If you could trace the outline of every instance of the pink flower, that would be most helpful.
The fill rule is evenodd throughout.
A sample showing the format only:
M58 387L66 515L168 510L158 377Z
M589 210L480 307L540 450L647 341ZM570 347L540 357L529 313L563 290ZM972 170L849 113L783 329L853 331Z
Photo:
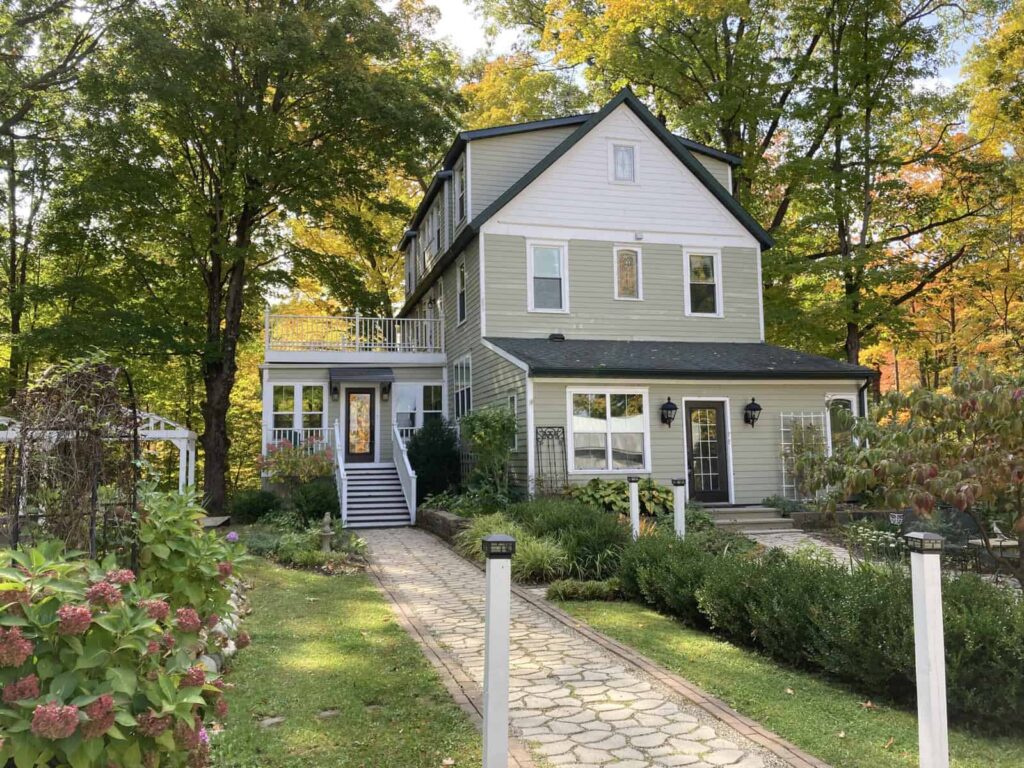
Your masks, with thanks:
M82 734L84 739L100 738L114 725L115 718L113 697L109 694L103 694L95 701L85 707L85 712L89 719L82 727Z
M193 666L186 672L181 681L179 687L183 688L188 687L202 687L205 683L205 671L203 667L199 666Z
M149 618L158 621L162 621L169 615L170 607L166 601L157 599L150 599L139 601L139 607L145 609Z
M0 667L20 667L34 651L34 644L23 636L19 627L13 627L6 632L0 627Z
M96 584L89 588L86 593L86 597L89 603L96 605L112 606L122 601L122 595L119 589L113 584L104 581Z
M245 648L251 645L251 639L248 633L244 631L238 633L235 641L236 647L240 650Z
M31 674L15 682L9 683L3 687L2 695L2 699L5 704L12 704L18 701L34 699L38 698L40 694L39 679L35 674Z
M218 563L217 568L218 566L219 575L221 580L225 580L231 576L233 571L233 566L231 562L224 561Z
M147 653L152 655L160 652L161 647L159 643L155 641L149 641L147 645Z
M118 570L112 570L106 574L106 580L111 583L116 585L125 586L134 582L136 578L135 574L130 569L120 569Z
M170 726L171 720L171 716L157 717L154 710L150 709L148 712L140 714L137 718L137 723L136 730L142 735L152 738L156 738L166 731Z
M176 622L179 629L184 632L189 633L199 632L202 626L202 623L198 614L193 608L182 608L177 610L176 615Z
M55 701L36 707L33 713L31 728L31 732L43 739L56 740L69 737L76 731L78 723L78 708L74 706L65 706Z
M176 641L173 635L169 633L165 633L161 641L164 647L169 650L175 647Z
M66 636L84 634L88 629L92 620L92 614L89 607L64 604L56 611L59 619L58 633Z

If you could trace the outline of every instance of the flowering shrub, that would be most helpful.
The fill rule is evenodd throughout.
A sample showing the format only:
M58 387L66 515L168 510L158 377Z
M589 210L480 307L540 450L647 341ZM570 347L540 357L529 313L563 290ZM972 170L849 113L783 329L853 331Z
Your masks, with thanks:
M268 444L266 457L261 460L261 467L272 481L296 480L302 484L317 478L331 475L334 467L334 455L330 446L319 445L312 441L297 445L284 441Z
M204 766L208 750L202 726L203 717L226 711L222 696L223 682L194 665L195 655L206 647L198 612L185 607L172 619L165 596L151 592L145 574L137 580L132 572L61 553L61 544L52 542L30 551L0 551L0 709L0 765L12 760L18 768L53 764L89 768L93 766ZM184 610L189 621L179 621Z
M223 615L226 611L230 591L226 583L233 570L232 564L242 556L243 547L202 529L201 522L204 512L191 495L148 493L142 494L142 512L139 523L140 565L139 583L151 591L165 594L172 608L188 608L204 616L214 613Z

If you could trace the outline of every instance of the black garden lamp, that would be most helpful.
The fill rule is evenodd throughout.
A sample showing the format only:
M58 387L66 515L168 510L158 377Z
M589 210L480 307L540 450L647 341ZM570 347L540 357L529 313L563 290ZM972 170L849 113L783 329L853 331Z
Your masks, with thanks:
M492 534L482 538L482 549L486 558L491 559L511 559L516 550L516 540L511 536L503 534Z
M944 537L938 534L931 532L926 532L914 531L905 535L904 538L909 550L914 553L925 554L941 554L944 546Z
M749 425L753 428L761 415L762 407L757 403L755 398L752 398L750 403L747 404L744 408L744 423Z
M670 396L660 409L661 417L661 422L667 426L670 427L676 416L678 411L678 406L672 402Z

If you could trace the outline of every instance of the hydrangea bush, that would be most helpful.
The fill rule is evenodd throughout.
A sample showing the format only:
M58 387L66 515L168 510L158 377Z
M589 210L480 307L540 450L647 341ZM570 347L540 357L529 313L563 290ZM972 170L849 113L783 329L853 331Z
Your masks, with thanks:
M63 553L59 543L50 542L28 551L0 551L0 766L12 761L17 768L66 764L74 768L206 766L209 748L204 721L226 716L225 683L196 662L199 655L228 639L211 630L219 621L215 610L227 603L228 589L225 582L241 552L237 545L210 539L196 521L197 510L189 500L148 495L139 533L146 536L139 575L122 567L111 557L99 564L75 553ZM248 640L238 637L239 648Z

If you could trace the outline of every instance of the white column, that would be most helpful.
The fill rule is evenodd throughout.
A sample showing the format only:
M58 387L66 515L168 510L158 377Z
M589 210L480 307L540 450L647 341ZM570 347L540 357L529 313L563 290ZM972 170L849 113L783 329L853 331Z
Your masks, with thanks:
M178 493L184 493L186 484L188 456L186 444L182 441L175 440L175 444L178 450Z
M188 487L195 487L196 464L197 454L195 440L189 440L188 444L189 448L188 476L187 483Z
M509 749L508 720L510 638L511 558L515 548L515 541L512 537L498 534L485 537L482 544L486 559L485 632L483 704L483 768L507 768Z
M640 478L637 476L628 476L630 521L633 540L638 539L640 527L639 504L638 485Z
M941 565L942 537L933 533L914 532L905 536L911 551L911 562L918 710L918 721L920 768L949 768L948 731L941 584Z
M685 479L677 478L672 480L673 494L674 528L675 534L678 538L685 538L686 532L686 526L685 509L686 505L685 490Z

